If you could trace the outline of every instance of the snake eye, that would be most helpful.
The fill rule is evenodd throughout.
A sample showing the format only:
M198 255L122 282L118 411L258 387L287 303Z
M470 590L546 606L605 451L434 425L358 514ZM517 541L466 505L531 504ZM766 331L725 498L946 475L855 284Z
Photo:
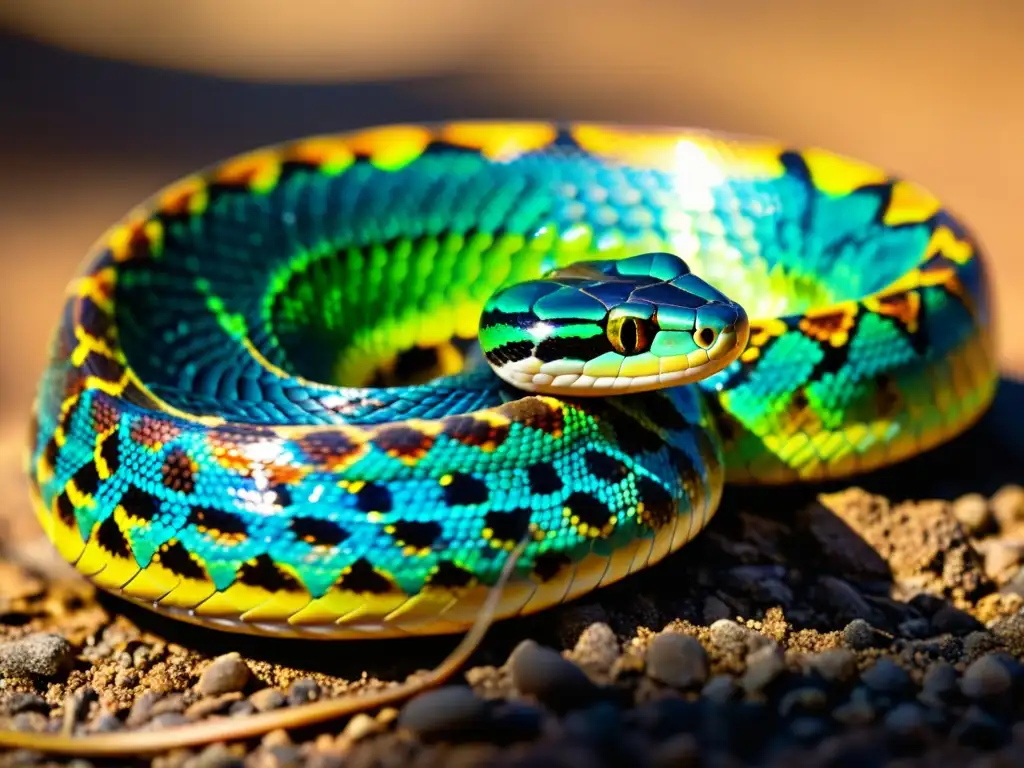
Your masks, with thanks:
M710 348L714 343L717 337L717 333L711 326L702 328L694 334L694 342L700 347L704 349Z
M651 335L647 321L641 318L622 315L611 316L607 325L607 336L615 351L626 356L642 353L648 349Z

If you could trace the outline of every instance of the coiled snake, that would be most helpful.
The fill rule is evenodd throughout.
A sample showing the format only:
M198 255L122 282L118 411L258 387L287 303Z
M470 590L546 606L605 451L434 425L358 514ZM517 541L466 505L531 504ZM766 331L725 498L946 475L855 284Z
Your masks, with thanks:
M83 274L72 283L34 410L29 472L39 520L63 556L102 588L178 618L235 631L331 638L462 632L472 625L506 564L511 571L493 611L500 618L537 611L625 577L676 550L699 532L717 508L724 482L773 484L841 477L911 457L965 430L991 402L996 378L984 264L969 231L925 189L863 163L820 150L685 131L537 122L391 126L304 140L240 156L164 189L103 236Z

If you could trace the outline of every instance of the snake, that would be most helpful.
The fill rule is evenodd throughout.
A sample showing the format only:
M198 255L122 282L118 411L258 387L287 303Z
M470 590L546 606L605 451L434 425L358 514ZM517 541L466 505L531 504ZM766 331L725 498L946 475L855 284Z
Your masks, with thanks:
M505 620L565 603L656 564L697 536L716 512L727 485L782 486L850 477L912 458L966 431L988 409L998 383L988 272L978 239L929 190L877 166L820 148L693 129L589 123L467 121L376 126L254 149L168 185L104 233L69 286L32 412L27 467L37 518L60 554L98 587L180 620L228 631L318 639L409 637L467 631L500 581L492 615Z

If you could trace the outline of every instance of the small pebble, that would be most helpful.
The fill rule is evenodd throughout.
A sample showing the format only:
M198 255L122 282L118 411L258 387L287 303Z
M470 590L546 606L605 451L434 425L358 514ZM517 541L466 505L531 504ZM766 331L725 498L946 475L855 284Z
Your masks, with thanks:
M69 642L62 636L55 634L41 634L30 635L16 640L0 643L0 675L11 677L53 677L64 671L69 671L73 661L73 649Z
M772 640L749 628L730 619L720 619L712 624L709 628L710 640L720 649L741 654L770 644Z
M195 720L202 719L211 715L220 713L228 709L231 704L241 701L241 692L233 692L214 697L207 697L193 703L184 710L185 715L189 718Z
M835 708L832 713L832 717L838 722L848 726L861 726L870 724L876 719L877 713L874 707L869 701L858 698L851 698L851 700Z
M587 626L583 631L575 644L572 655L577 663L601 672L607 672L612 666L620 655L619 643L612 629L607 623L595 622Z
M124 727L124 722L116 715L110 712L104 711L98 717L94 719L90 725L89 730L96 733L107 733L121 731Z
M952 510L954 515L969 535L979 536L989 532L992 528L993 519L988 502L981 494L971 493L954 500Z
M817 602L828 609L831 615L835 616L837 621L851 621L856 619L863 620L878 624L884 622L884 616L869 603L860 592L847 581L831 576L824 575L818 578L816 588Z
M398 721L399 727L407 729L426 741L443 740L473 734L485 726L488 720L489 709L487 703L473 692L468 686L448 686L424 693L411 700L402 708Z
M843 639L848 646L855 650L865 650L871 648L887 647L892 640L885 634L871 626L868 622L862 619L854 619L847 624L843 631Z
M709 625L713 624L722 619L728 619L733 615L731 609L719 597L712 595L708 595L704 600L702 612L704 622Z
M40 732L46 730L50 720L42 713L35 711L26 711L17 714L10 720L12 729L23 732Z
M711 677L701 690L701 697L717 703L723 703L735 698L738 688L734 678L728 675L721 674Z
M955 636L962 636L974 631L984 630L984 625L971 615L951 605L946 605L939 609L931 618L932 631L938 634L951 634Z
M984 549L984 564L986 575L994 579L1012 571L1024 558L1024 541L994 541Z
M246 663L236 651L216 658L202 673L198 683L198 689L203 695L213 696L242 690L250 679L251 673Z
M504 744L535 739L542 733L546 715L537 707L525 702L512 701L498 705L492 713L492 718L497 741Z
M883 721L885 728L893 734L903 739L916 741L925 738L930 730L925 710L919 705L909 702L904 702L899 704L886 714Z
M842 648L835 648L812 655L809 659L810 666L825 680L829 682L846 682L854 679L857 673L857 662L856 655L848 649Z
M695 638L675 632L664 632L653 638L646 654L646 674L656 681L681 689L703 685L707 680L709 669L709 663L707 654L701 643Z
M283 707L288 703L287 697L279 690L275 688L266 688L258 691L249 696L249 700L258 712L264 712L269 711Z
M995 654L988 654L979 658L967 667L960 682L961 691L968 699L979 701L995 699L1009 694L1013 686L1013 671L1007 661Z
M42 697L35 693L15 692L7 698L4 705L7 712L13 716L21 712L27 712L31 711L38 712L45 714L49 712L49 704Z
M971 705L964 712L960 719L955 723L950 732L952 737L963 744L988 749L995 749L1010 739L1010 731L998 720L977 705Z
M229 708L228 712L229 715L235 717L245 717L251 715L257 711L252 702L246 699L234 702Z
M930 666L922 679L922 692L941 701L949 700L955 696L958 690L959 674L954 666L946 662L940 661Z
M348 723L342 732L341 737L351 743L353 743L361 739L374 734L380 733L383 729L376 719L365 713L357 713Z
M993 513L1003 528L1007 529L1018 523L1024 521L1024 488L1020 485L1010 484L1004 486L995 493L991 499L990 504Z
M761 692L771 684L786 668L784 653L776 646L766 646L751 653L747 658L747 668L741 680L742 687L749 693Z
M827 706L828 698L825 692L818 688L810 687L800 687L787 692L779 701L778 710L780 716L787 718L796 715L802 715L811 714L823 711Z
M319 684L315 680L308 678L300 678L292 683L289 687L287 693L287 703L291 706L299 706L319 699L321 692Z
M553 649L541 646L532 640L523 640L511 653L508 661L513 685L520 693L533 696L556 711L572 708L595 699L600 691L581 669Z
M789 731L796 740L802 743L807 744L815 743L821 740L828 732L828 724L823 718L803 716L796 718L789 723Z
M900 665L888 658L881 658L873 665L862 672L861 680L865 686L877 693L893 696L905 695L913 689L913 683L911 677Z
M195 759L194 768L243 768L244 760L241 756L234 753L225 743L215 743L206 747Z

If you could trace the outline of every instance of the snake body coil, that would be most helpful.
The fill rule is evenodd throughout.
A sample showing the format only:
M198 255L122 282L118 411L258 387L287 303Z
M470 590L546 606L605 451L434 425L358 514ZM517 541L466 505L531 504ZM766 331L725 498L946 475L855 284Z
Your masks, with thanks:
M540 610L626 576L663 558L699 533L718 505L724 482L776 484L844 476L910 457L965 430L989 404L997 384L983 261L971 234L925 189L834 153L687 132L588 125L461 123L435 126L394 126L301 141L241 156L167 188L106 233L84 274L72 283L34 409L29 469L39 519L62 555L100 587L180 618L236 631L330 637L456 632L471 624L511 549L529 540L497 611L501 618Z

